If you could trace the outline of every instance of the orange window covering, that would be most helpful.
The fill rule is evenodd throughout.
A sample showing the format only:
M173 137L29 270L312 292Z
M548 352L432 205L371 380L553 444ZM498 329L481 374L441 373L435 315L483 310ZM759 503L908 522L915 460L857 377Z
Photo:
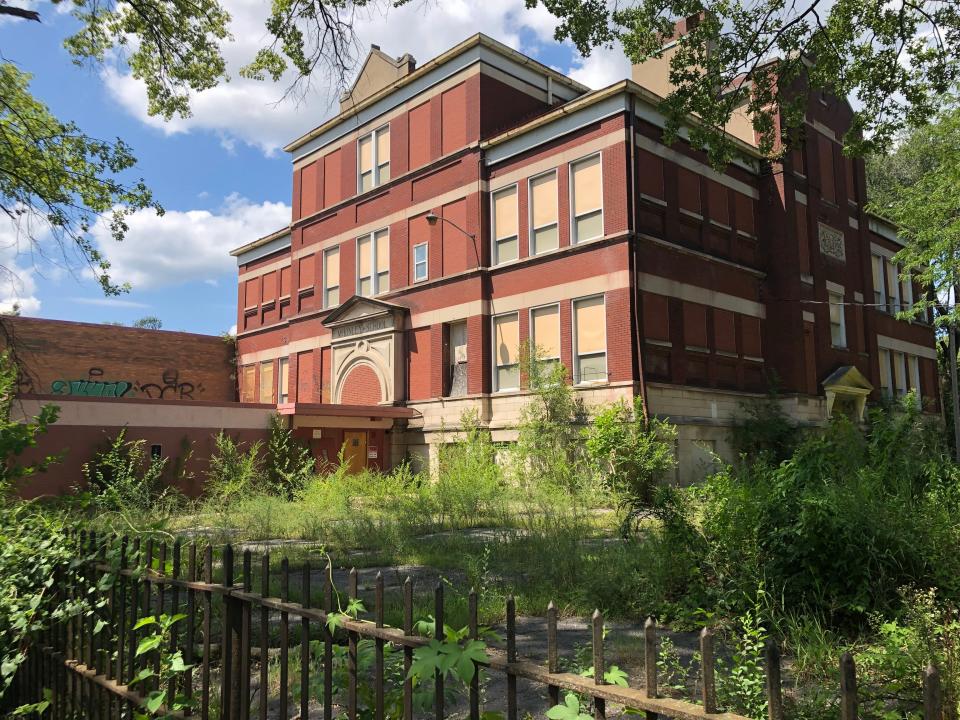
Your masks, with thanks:
M542 175L530 181L533 225L537 228L556 223L558 219L558 196L556 171Z
M594 211L602 207L601 162L601 157L597 155L578 162L572 165L574 208L575 215L580 215L587 212Z
M372 135L367 135L359 140L358 146L359 152L359 172L364 173L372 170L373 166L373 140Z
M534 309L532 313L533 341L539 351L542 351L544 357L549 359L560 357L560 338L559 309L557 305L547 307Z
M606 352L606 332L605 305L603 297L596 297L576 301L575 306L576 340L576 350L578 354Z
M259 402L264 403L273 403L274 377L274 364L272 360L261 363L260 368L260 377Z
M252 364L248 365L242 367L240 398L241 402L251 403L256 402L257 395L256 380L256 366Z
M340 282L340 273L339 250L338 248L328 250L324 252L325 275L325 287L328 289L332 287L339 286Z
M288 358L280 358L279 363L279 392L278 394L280 401L285 402L289 401L289 362Z
M358 272L360 277L367 277L371 275L371 251L370 247L371 239L368 235L367 237L357 239Z
M494 318L495 353L497 366L515 365L519 360L519 322L517 313Z
M515 185L498 192L494 195L495 238L499 239L516 236L518 232L518 218L517 189Z
M376 270L378 274L389 271L390 267L389 259L390 255L390 250L388 233L385 229L376 233ZM385 288L381 288L383 291Z
M315 281L314 274L314 256L310 255L299 259L299 288L304 289L312 287Z

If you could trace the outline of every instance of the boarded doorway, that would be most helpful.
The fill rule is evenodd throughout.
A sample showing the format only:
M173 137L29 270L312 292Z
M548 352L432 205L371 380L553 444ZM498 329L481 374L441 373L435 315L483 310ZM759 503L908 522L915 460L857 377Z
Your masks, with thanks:
M366 431L344 431L345 461L351 473L355 473L359 472L366 467L367 451L367 435Z

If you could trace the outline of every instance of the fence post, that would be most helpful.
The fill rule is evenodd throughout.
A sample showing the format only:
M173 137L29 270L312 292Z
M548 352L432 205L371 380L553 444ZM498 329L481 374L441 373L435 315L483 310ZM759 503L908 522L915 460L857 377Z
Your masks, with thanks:
M468 597L468 627L470 639L475 640L479 639L478 610L478 596L475 588L472 588ZM480 716L479 703L479 685L480 667L474 664L474 674L470 683L469 694L470 716L471 720L479 720Z
M349 629L347 633L348 639L348 715L349 720L356 720L358 708L358 633ZM358 576L356 568L351 568L348 577L348 600L352 601L358 598Z
M234 636L234 604L232 598L224 594L222 601L222 617L221 676L221 716L227 720L235 720L234 691L236 679L233 673L234 665L233 661L235 641ZM233 549L231 544L226 544L223 549L222 556L223 573L222 582L224 588L232 587L234 579L234 564Z
M656 625L652 617L648 617L644 626L645 670L646 697L652 699L657 697L658 693L657 662L657 648ZM657 713L651 711L646 711L646 720L657 720Z
M435 590L435 620L434 637L441 643L445 642L445 634L444 625L445 621L444 612L444 593L442 580L437 583ZM445 716L444 708L445 702L445 692L443 676L438 669L435 673L435 693L434 706L436 720L443 720Z
M857 684L855 663L851 653L846 652L841 656L840 664L841 720L857 720L858 714Z
M766 691L768 702L768 720L783 720L782 686L781 679L781 659L779 649L775 641L771 638L767 641L765 649L766 671Z
M711 714L717 712L717 700L715 680L714 650L713 633L706 627L701 630L700 639L701 665L702 699L705 713Z
M413 651L411 647L403 645L404 663L403 702L403 720L413 720L413 693L412 680L408 677L413 660ZM406 637L413 634L413 589L411 576L407 575L403 584L403 632Z
M506 601L506 627L507 661L509 665L515 663L517 658L516 647L516 609L514 595L509 595ZM512 667L508 667L507 684L507 720L517 720L517 679Z
M555 673L559 672L557 613L557 608L552 600L548 603L547 614L547 650L548 672ZM549 684L548 689L551 707L560 703L560 690L559 686Z
M923 682L924 708L924 720L941 720L942 716L942 698L939 671L930 663L924 671Z
M592 646L594 677L594 685L605 685L605 669L603 629L603 618L599 609L595 609L591 619L592 631ZM594 714L595 720L603 720L605 716L605 699L594 697Z

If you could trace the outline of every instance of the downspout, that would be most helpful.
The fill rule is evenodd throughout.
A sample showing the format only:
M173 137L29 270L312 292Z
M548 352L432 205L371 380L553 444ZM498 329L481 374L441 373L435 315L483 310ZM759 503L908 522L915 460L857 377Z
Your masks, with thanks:
M634 370L639 380L639 387L644 415L649 419L649 412L642 351L642 330L640 318L641 305L639 285L637 275L639 264L639 235L637 231L637 214L638 208L636 184L637 165L636 136L637 131L636 120L636 97L630 93L629 112L629 170L627 179L629 191L628 234L629 254L629 274L631 293L631 306L633 337L635 352Z

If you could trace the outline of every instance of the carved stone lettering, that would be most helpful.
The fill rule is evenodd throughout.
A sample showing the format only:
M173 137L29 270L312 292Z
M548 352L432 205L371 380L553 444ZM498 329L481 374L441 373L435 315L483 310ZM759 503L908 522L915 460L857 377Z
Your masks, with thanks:
M819 246L822 253L827 256L841 262L846 262L845 243L843 232L822 223L819 223Z
M356 335L382 330L392 329L394 325L393 319L389 317L382 317L365 320L333 328L332 333L333 339L340 339Z

